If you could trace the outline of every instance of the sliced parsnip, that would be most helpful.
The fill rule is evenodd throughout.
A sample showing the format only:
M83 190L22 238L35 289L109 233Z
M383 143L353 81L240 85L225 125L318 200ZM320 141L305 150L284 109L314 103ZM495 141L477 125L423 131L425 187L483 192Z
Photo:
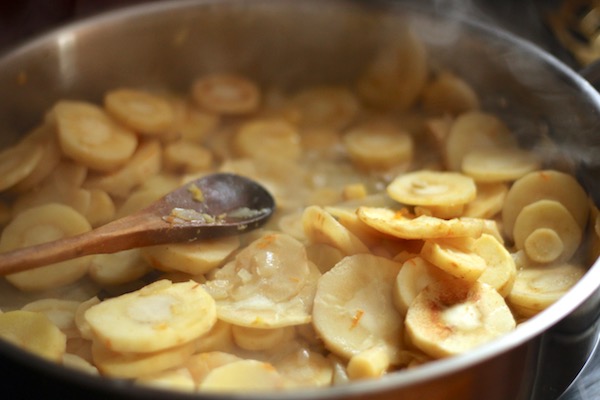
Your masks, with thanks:
M349 89L339 86L319 86L304 89L294 95L290 100L289 104L284 112L288 113L293 112L297 117L297 123L304 128L322 128L338 130L342 129L349 125L356 116L359 110L359 103L356 97Z
M351 380L372 379L380 377L385 374L390 366L390 359L385 347L381 346L375 346L350 357L347 368L348 376Z
M140 185L147 179L161 170L161 147L158 141L154 140L148 140L141 143L129 161L121 168L111 173L90 177L86 182L84 186L91 189L98 189L103 190L113 196L124 198L128 196L134 188Z
M470 283L474 282L480 277L487 267L486 261L480 256L471 250L470 246L465 246L457 245L452 242L426 240L423 246L420 254L422 258L453 276Z
M233 146L237 154L243 157L248 157L262 159L270 159L279 158L287 160L295 160L299 158L302 150L299 132L292 124L282 119L270 118L272 119L262 119L252 120L242 125L237 132L233 140Z
M317 267L308 262L304 247L299 241L285 234L267 234L251 243L237 254L235 259L216 271L204 285L208 291L216 300L219 319L238 325L259 328L274 328L301 324L309 322L316 282L320 274Z
M196 384L189 370L185 368L178 368L144 376L136 379L136 383L160 389L165 389L186 392L196 392Z
M337 221L351 232L369 247L375 246L380 243L383 236L380 232L367 225L358 217L355 207L346 207L342 205L338 206L328 206L324 207L324 210L333 216Z
M150 135L156 135L167 133L172 127L174 123L174 111L170 103L165 98L144 90L129 88L112 89L104 95L104 105L108 113L124 125L138 133Z
M395 280L393 295L394 304L397 310L404 316L405 316L411 303L421 291L428 285L437 280L441 270L420 256L413 256L403 262L402 266Z
M480 111L472 111L462 114L456 118L445 141L445 150L444 154L447 168L453 171L460 171L465 156L474 150L496 148L517 147L516 141L504 123L494 115Z
M94 256L89 267L89 275L94 281L102 285L117 285L135 281L151 270L149 266L141 257L141 249L131 249L109 254L99 254Z
M486 261L486 267L478 280L489 285L498 291L501 296L506 297L511 290L514 282L517 270L514 260L504 245L493 236L489 234L484 233L481 237L476 240L473 246L473 251Z
M408 28L394 36L396 41L386 46L382 50L368 66L364 73L359 79L357 86L358 94L368 103L377 107L408 109L417 99L426 82L428 73L427 60L427 52L423 43Z
M86 217L91 211L92 201L92 193L88 190L82 188L80 183L73 181L69 178L74 171L83 172L85 177L87 168L78 168L78 164L68 161L60 163L54 170L36 189L20 195L16 200L13 206L13 213L16 215L30 208L45 205L49 203L59 203L70 207ZM69 168L74 169L69 174Z
M30 311L17 310L0 313L0 337L23 349L50 360L59 362L66 350L66 337L63 332L49 320L47 316L41 313Z
M467 204L464 209L463 216L477 218L492 218L502 211L505 199L509 189L508 185L505 183L496 183L485 184L477 183L477 193L476 198Z
M91 328L89 324L85 318L85 312L91 307L101 302L97 296L94 296L82 302L81 302L75 312L74 321L80 335L84 339L89 340L93 340L93 334Z
M90 168L100 171L112 171L126 163L133 154L137 146L138 140L135 134L128 129L116 123L99 107L90 103L75 101L60 101L53 108L49 118L56 124L59 141L62 151L70 158Z
M218 319L209 332L205 333L195 341L196 350L195 353L216 352L232 352L236 345L233 340L232 327L230 323L219 320Z
M581 266L573 264L561 264L556 266L529 267L521 269L517 272L516 278L513 286L506 300L516 312L522 316L527 317L531 317L542 311L554 303L578 282L587 271Z
M36 142L41 145L43 151L41 157L34 168L27 176L11 187L11 190L22 193L32 189L52 173L55 168L59 165L62 154L59 146L55 127L48 123L44 123L36 128L26 136L25 141L29 141ZM1 175L6 179L6 174Z
M554 170L544 170L531 172L514 182L507 195L502 212L502 218L505 234L512 239L515 220L523 208L527 205L541 199L554 200L562 203L573 216L582 229L586 226L589 213L589 206L585 191L573 176L566 173Z
M286 327L266 329L248 327L233 325L232 330L233 339L236 345L243 349L253 351L267 351L275 348L283 343L289 342L294 337L295 333L294 327Z
M464 156L461 169L467 175L472 177L475 181L488 183L495 182L509 182L514 181L529 173L540 169L541 165L541 161L538 156L530 151L515 147L508 147L506 148L493 148L475 149Z
M273 361L273 365L286 381L286 388L303 388L326 387L332 384L333 370L333 364L330 360L320 353L304 346L298 346L298 348L288 352L282 357L278 357Z
M187 360L183 366L189 371L196 385L200 384L208 374L208 373L217 368L230 363L243 360L243 359L231 353L220 351L202 351L194 354Z
M179 140L170 143L165 146L163 150L163 159L164 169L170 171L188 173L194 173L209 170L213 164L213 155L206 147L188 140Z
M200 391L213 392L240 392L244 393L251 392L283 389L285 381L282 377L270 363L254 360L242 360L229 363L216 368L209 372L200 384Z
M309 242L325 244L335 247L347 255L362 253L368 253L369 249L356 235L335 219L333 215L321 207L315 206L310 206L305 209L302 219L303 219L304 232Z
M68 353L64 353L61 362L63 366L74 369L94 375L98 375L99 373L98 369L87 360L82 357L75 354Z
M255 83L244 77L232 74L212 74L197 79L193 84L191 89L193 98L200 107L213 113L232 115L247 114L256 111L260 105L261 99L261 95L260 90Z
M395 211L387 208L369 207L360 207L357 211L359 218L368 225L381 232L403 239L428 239L458 237L476 237L480 236L484 229L485 223L482 219L462 217L448 220L424 215L415 218L402 211Z
M478 109L480 105L478 96L472 87L466 82L455 74L449 71L441 71L429 82L425 86L421 95L421 101L425 110L432 113L458 115L465 112Z
M395 166L409 164L413 158L414 148L412 136L405 131L389 123L376 122L372 122L354 127L347 132L343 137L343 143L348 154L353 162L361 168L378 170L387 169Z
M181 344L161 350L149 352L119 352L108 349L98 342L94 341L92 347L92 353L94 365L98 368L102 375L120 378L136 378L162 372L179 366L185 363L192 356L194 349L194 345L190 342Z
M427 286L415 299L409 308L405 321L406 331L412 343L418 348L430 356L437 358L445 357L463 353L492 340L513 330L516 325L513 315L503 299L496 290L486 284L479 282L464 285L464 282L441 281L437 284Z
M180 243L147 247L142 250L143 257L155 268L168 271L172 270L185 272L191 275L200 275L206 273L222 264L240 245L240 241L238 237L232 236L230 237L220 238L191 243Z
M556 200L539 200L524 206L514 222L513 234L516 248L524 250L527 255L532 261L540 263L565 262L573 256L582 242L583 233L581 228L566 207Z
M190 342L209 331L216 321L216 311L214 301L200 285L193 281L175 283L165 280L159 280L137 291L106 300L89 308L85 313L85 318L89 324L97 341L105 348L118 352L147 353L167 349L180 344Z
M34 172L44 155L44 148L40 142L29 140L25 140L14 145L4 149L0 153L0 191L8 189L24 180Z
M346 257L330 270L319 280L313 308L313 326L329 350L342 357L349 358L375 346L384 346L392 364L396 362L402 341L403 320L393 303L393 285L402 264L369 254L359 254Z
M55 203L51 203L26 210L16 216L4 229L0 238L0 251L7 251L42 243L80 234L92 230L87 219L71 207ZM72 283L85 275L91 258L87 256L53 264L30 270L7 275L6 279L13 285L21 290L30 291L47 289Z
M105 191L98 189L90 189L89 191L90 199L89 206L85 216L93 227L97 227L106 224L114 219L116 212L116 207L112 198Z
M45 298L30 302L24 305L20 310L42 313L56 326L64 333L67 338L79 337L79 332L75 323L75 317L76 311L80 304L78 301L66 300L54 298Z
M463 205L475 199L476 195L476 186L472 178L459 173L421 170L409 173L403 174L394 179L387 187L387 192L389 196L400 203L408 205L433 206L448 206Z

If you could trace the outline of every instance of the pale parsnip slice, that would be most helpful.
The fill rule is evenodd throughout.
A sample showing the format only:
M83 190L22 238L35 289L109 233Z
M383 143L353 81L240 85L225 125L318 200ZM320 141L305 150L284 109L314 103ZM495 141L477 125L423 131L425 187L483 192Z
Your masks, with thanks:
M207 240L191 243L177 243L165 245L152 246L142 249L142 254L144 258L149 264L158 269L168 271L172 270L185 272L191 275L199 275L204 274L221 265L240 245L240 241L238 237L234 236Z
M152 352L119 352L108 349L95 340L92 345L92 355L94 364L103 375L112 377L123 378L136 378L162 372L179 366L185 363L191 356L194 350L194 346L192 342L185 343L175 346Z
M507 301L516 312L525 317L529 317L533 316L547 308L554 303L561 297L582 278L586 271L582 266L571 264L562 264L555 266L529 267L518 270L512 289L507 297Z
M478 280L489 285L495 289L504 297L508 295L512 288L516 276L517 270L514 260L504 245L493 236L489 234L484 233L481 237L476 240L473 246L475 253L485 260L486 267Z
M486 261L476 253L472 251L471 246L458 246L451 242L450 243L443 241L426 240L421 251L420 256L429 262L453 276L467 282L474 283L482 274L487 266Z
M0 313L0 337L23 349L50 360L59 362L66 350L66 337L63 332L49 320L47 316L41 313L30 311L17 310Z
M406 331L412 343L421 350L434 358L438 358L461 354L514 330L516 323L511 311L497 291L488 285L480 282L466 285L462 282L441 281L437 284L427 286L413 301L408 311L405 322Z
M4 252L20 248L51 241L91 231L90 223L84 217L71 207L55 203L51 203L26 210L16 216L3 231L0 240L0 251ZM6 279L17 288L27 291L34 291L52 288L75 282L86 274L91 257L87 256L53 264L30 270L7 275Z
M129 88L121 88L108 91L105 95L104 100L104 105L108 113L124 125L136 132L148 135L159 135L167 132L173 127L175 117L173 108L167 99L144 90Z
M372 105L387 108L397 108L405 110L415 103L425 84L428 76L427 51L424 45L407 27L405 31L399 32L394 36L396 41L384 47L381 52L377 54L357 83L357 90L362 99Z
M343 139L343 143L348 154L351 159L358 167L367 169L384 170L396 166L409 164L413 158L414 148L413 139L411 135L405 131L389 123L377 122L371 122L354 127L344 134Z
M387 192L390 197L400 203L407 205L434 206L448 206L463 205L475 199L476 197L476 185L472 178L462 174L454 172L431 171L421 170L400 175L391 182L387 187Z
M232 145L237 154L243 157L248 157L262 159L272 159L297 160L300 156L302 151L301 146L300 135L296 127L283 119L271 118L251 120L241 125L233 139Z
M238 325L259 328L274 328L301 324L309 322L316 282L320 275L317 267L308 262L304 245L287 234L267 234L251 243L237 254L235 259L216 271L204 285L207 290L216 300L219 319Z
M87 360L80 356L75 354L68 353L64 353L61 362L63 366L74 369L94 375L98 375L99 373L98 369Z
M387 208L369 207L360 207L357 211L359 218L365 223L379 231L402 239L428 239L458 237L476 237L480 236L484 229L485 224L483 219L462 217L448 220L422 215L415 218L402 211L395 211Z
M402 346L403 318L393 305L393 286L402 264L369 254L360 254L346 257L327 272L319 280L313 308L313 326L329 350L342 357L349 358L375 346L384 346L392 364L396 362L399 350Z
M41 143L31 140L24 140L14 145L6 148L0 152L0 191L8 189L24 180L34 172L44 156L44 149Z
M105 348L119 352L146 353L163 350L184 343L191 342L210 330L216 321L216 310L214 301L199 283L192 281L176 283L161 279L139 290L109 299L91 307L85 313L85 318L89 324L97 341Z
M426 84L421 95L421 101L424 109L431 113L456 115L480 108L479 99L475 91L466 81L449 71L444 70L437 73L431 81Z
M505 199L509 189L509 187L506 183L498 182L500 183L477 184L477 194L475 199L466 204L463 214L464 217L483 218L488 219L494 217L502 211Z
M189 371L196 385L200 384L208 374L208 373L217 368L230 363L243 360L243 359L231 353L220 351L202 351L194 354L187 360L183 366Z
M88 192L90 197L89 205L85 216L93 227L97 227L105 224L111 221L115 218L116 208L114 201L108 193L100 189L89 189Z
M583 233L581 228L568 210L560 202L553 200L539 200L525 206L516 218L513 230L513 234L516 248L520 250L523 249L525 253L532 261L540 263L565 262L573 256L582 242Z
M150 266L141 258L141 249L131 249L109 254L99 254L94 256L90 264L89 271L90 277L96 282L102 285L117 285L135 281L143 276L150 271Z
M100 303L100 299L96 296L94 296L82 302L81 302L75 312L74 321L79 333L82 338L91 341L93 338L93 334L91 328L89 324L85 318L85 312L91 307L95 305Z
M44 123L33 130L24 140L29 141L36 142L40 144L43 150L42 156L33 170L23 179L10 188L11 190L22 193L32 189L52 173L55 168L59 165L62 154L58 142L57 136L55 131L55 127L48 123Z
M146 180L160 171L162 162L161 157L161 147L159 142L155 140L149 140L140 143L137 149L129 161L119 169L113 172L92 177L87 180L84 186L91 189L101 189L113 196L124 198L128 196L134 188L140 185Z
M170 143L163 147L163 164L165 170L182 173L195 173L208 170L212 167L214 159L212 152L205 147L201 145L188 140L180 140Z
M101 108L93 104L79 101L59 101L53 108L49 118L56 123L59 141L62 151L70 158L92 169L100 171L112 171L126 163L133 154L139 142L135 133L113 121Z
M515 181L507 194L502 212L502 219L505 234L511 239L513 236L514 225L518 215L524 207L538 200L544 199L557 201L564 205L573 216L582 229L586 226L589 213L589 206L586 192L573 176L563 172L554 170L541 170L532 172Z
M141 378L136 379L136 383L160 389L173 390L181 392L196 392L196 384L189 370L185 368L178 368L140 377Z
M244 393L262 391L270 391L283 389L285 380L270 363L250 359L232 362L216 368L209 372L199 386L200 391L213 392L239 392Z
M348 377L352 380L371 379L378 378L385 374L390 366L390 359L387 349L383 346L375 346L352 356L349 361L347 367Z
M260 328L255 328L233 325L232 330L233 339L236 345L243 349L251 351L267 351L275 348L283 343L289 342L295 336L295 330L293 326L266 329Z
M45 298L43 299L35 300L24 305L20 310L42 313L56 326L64 333L67 338L79 337L79 332L75 323L75 317L76 311L80 304L78 301L58 299L56 298Z
M281 357L278 357L272 361L273 365L286 381L286 388L303 388L326 387L332 384L333 370L333 363L322 354L302 345Z
M541 161L537 155L530 151L515 147L509 147L505 148L495 148L475 149L464 156L462 163L462 170L466 175L470 176L477 182L491 183L494 182L509 182L514 181L529 173L540 169L541 165Z
M460 171L465 156L476 149L483 149L513 147L517 147L516 141L504 123L499 119L495 115L480 111L471 111L460 115L454 121L445 142L445 150L444 154L447 168L453 171Z
M244 77L232 74L211 74L200 78L195 81L192 86L192 96L196 103L202 108L211 112L221 114L234 115L247 114L256 111L260 105L261 99L260 89L255 83Z
M362 253L368 253L369 249L357 236L343 225L330 213L321 207L315 206L309 206L304 210L303 217L303 222L304 232L309 242L327 244L338 249L347 255Z
M350 90L344 87L338 86L318 86L304 89L294 95L290 100L289 109L283 112L294 112L297 116L297 121L300 126L304 128L314 128L340 130L349 125L354 119L358 113L359 109L359 104L358 100Z
M394 304L397 310L405 317L410 305L419 293L429 284L436 281L440 273L438 268L420 256L413 256L403 262L402 266L395 280L393 295Z
M216 352L218 351L223 352L232 352L236 345L233 340L232 327L230 323L219 320L218 319L211 329L211 330L195 340L195 344L196 348L195 353Z

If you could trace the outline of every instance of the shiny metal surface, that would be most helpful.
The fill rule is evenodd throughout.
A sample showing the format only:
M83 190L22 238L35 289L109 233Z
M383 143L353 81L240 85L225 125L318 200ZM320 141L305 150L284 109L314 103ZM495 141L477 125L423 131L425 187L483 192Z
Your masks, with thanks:
M481 93L484 107L503 116L524 145L537 146L549 137L558 144L553 151L579 167L579 174L597 200L600 196L598 175L600 140L600 99L596 91L576 73L540 49L509 34L438 11L422 2L296 1L234 1L178 1L155 4L110 13L60 29L10 53L0 60L0 145L14 141L20 133L35 125L49 106L59 98L80 98L99 100L106 89L121 86L162 87L184 91L192 78L205 72L229 70L247 74L262 83L290 88L315 83L351 83L378 47L398 34L408 23L427 44L433 60L465 77ZM507 336L463 356L438 361L416 369L390 375L378 381L360 382L349 386L289 393L287 399L332 399L555 399L577 374L595 344L594 326L600 307L600 264L596 262L581 282L560 301ZM44 377L34 385L21 385L20 390L29 391L23 398L50 391L51 383L59 381L66 394L87 393L87 398L149 398L191 398L128 387L125 383L99 380L44 363L0 343L5 369L24 368ZM552 361L555 374L549 376L542 371ZM281 394L263 395L243 398L282 398Z

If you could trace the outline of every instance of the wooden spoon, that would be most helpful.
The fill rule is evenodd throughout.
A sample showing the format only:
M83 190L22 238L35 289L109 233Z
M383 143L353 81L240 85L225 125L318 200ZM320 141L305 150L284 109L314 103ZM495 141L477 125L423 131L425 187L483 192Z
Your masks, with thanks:
M0 254L0 276L22 271L87 255L109 253L113 253L128 249L153 245L191 241L238 234L258 227L264 224L274 211L276 203L268 191L252 180L234 174L220 173L203 177L180 187L137 213L114 221L86 233Z

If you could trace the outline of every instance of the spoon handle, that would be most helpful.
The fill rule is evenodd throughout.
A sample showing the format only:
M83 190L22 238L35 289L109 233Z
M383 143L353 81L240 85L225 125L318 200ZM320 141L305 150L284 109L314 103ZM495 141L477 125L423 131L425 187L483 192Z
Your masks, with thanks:
M0 254L0 276L18 272L87 255L113 253L131 248L163 243L172 237L164 232L169 230L169 224L152 213L142 212L117 220L85 233L29 247L23 248Z

